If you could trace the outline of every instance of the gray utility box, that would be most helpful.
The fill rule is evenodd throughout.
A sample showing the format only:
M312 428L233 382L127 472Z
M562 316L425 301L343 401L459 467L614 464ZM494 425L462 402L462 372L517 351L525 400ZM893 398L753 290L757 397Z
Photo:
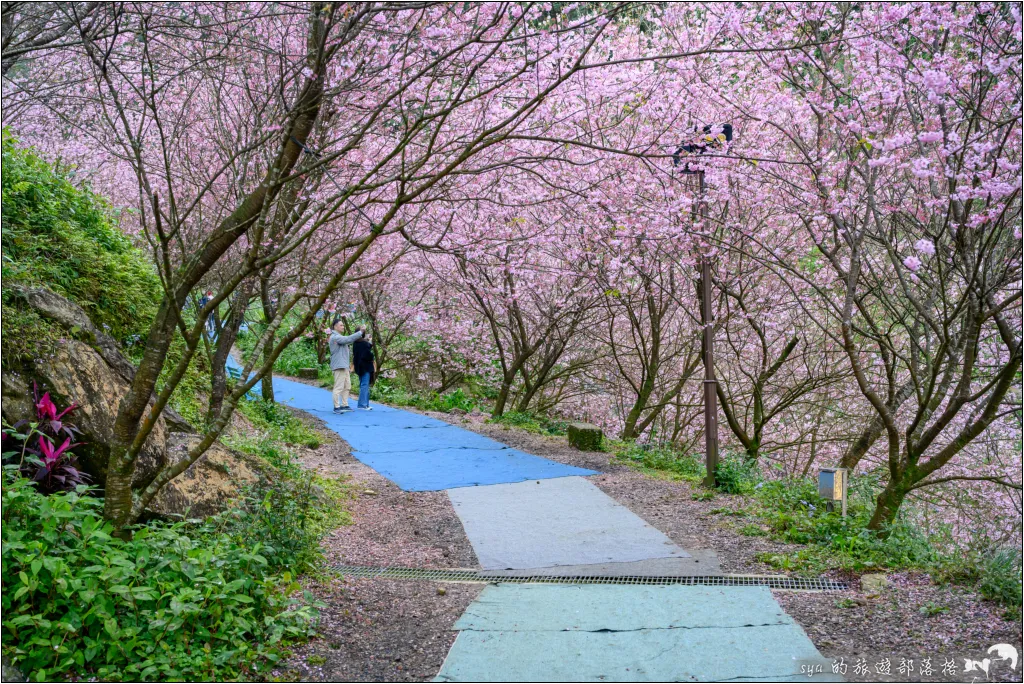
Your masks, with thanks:
M819 475L818 488L819 496L829 502L829 511L834 507L834 502L841 501L843 517L846 515L848 482L848 470L844 468L826 468L820 470Z

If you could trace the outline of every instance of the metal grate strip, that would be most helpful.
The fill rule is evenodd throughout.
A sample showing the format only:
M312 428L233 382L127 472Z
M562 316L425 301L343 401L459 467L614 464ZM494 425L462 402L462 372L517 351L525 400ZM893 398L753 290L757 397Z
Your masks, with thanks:
M453 582L492 583L598 584L639 585L730 586L765 586L771 589L803 591L841 591L849 588L844 583L826 578L810 578L764 575L665 576L624 576L616 577L594 576L560 576L544 575L514 576L492 575L476 570L444 569L428 569L393 567L339 565L334 568L344 576L355 578L369 578Z

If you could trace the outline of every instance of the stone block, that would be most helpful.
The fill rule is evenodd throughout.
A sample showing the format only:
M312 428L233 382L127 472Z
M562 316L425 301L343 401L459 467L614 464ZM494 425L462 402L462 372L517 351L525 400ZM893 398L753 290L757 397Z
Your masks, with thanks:
M599 451L602 445L603 435L601 428L591 424L585 423L573 423L568 426L567 432L569 444L582 451Z

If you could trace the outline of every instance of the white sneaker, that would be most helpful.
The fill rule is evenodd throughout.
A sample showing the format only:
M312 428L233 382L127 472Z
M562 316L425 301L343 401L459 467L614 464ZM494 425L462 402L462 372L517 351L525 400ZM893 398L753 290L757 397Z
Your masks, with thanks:
M360 410L364 410L368 411L372 410L372 407L368 406L366 407L360 407L359 406Z

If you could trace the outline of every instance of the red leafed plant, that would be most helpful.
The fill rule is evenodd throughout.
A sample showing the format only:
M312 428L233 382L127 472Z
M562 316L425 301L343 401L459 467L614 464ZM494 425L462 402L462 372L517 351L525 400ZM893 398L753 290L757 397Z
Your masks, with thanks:
M60 412L47 391L39 397L38 388L34 386L36 421L23 420L3 430L3 456L6 468L19 471L22 476L33 479L42 493L72 490L79 485L87 483L90 477L79 469L76 458L71 450L82 443L71 443L80 430L65 419L79 407L75 402ZM59 447L55 446L61 437L65 438Z

